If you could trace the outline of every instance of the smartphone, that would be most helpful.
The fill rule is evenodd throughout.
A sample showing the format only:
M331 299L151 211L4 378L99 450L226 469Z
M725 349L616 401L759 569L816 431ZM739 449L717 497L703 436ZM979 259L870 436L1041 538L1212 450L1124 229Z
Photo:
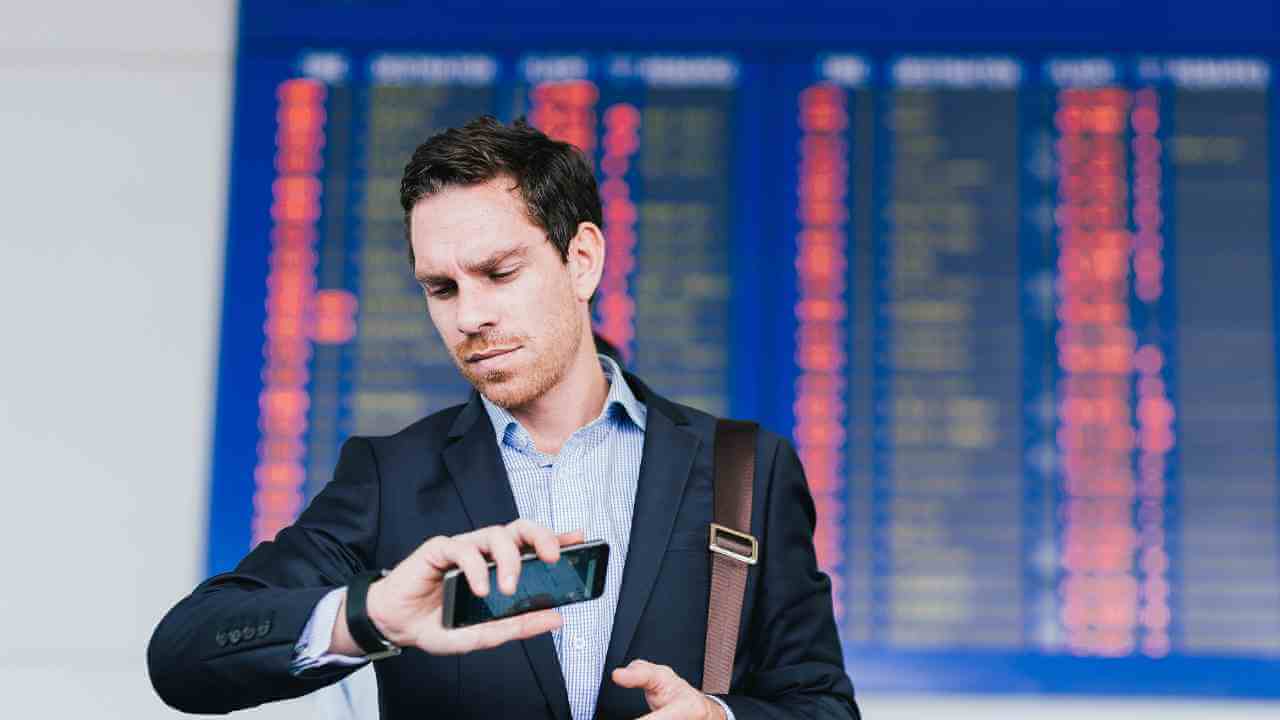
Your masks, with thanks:
M547 608L551 608L598 598L603 592L608 563L609 545L604 539L561 547L559 562L550 564L543 562L532 552L523 554L516 592L508 597L499 590L495 562L488 562L490 592L484 597L474 596L462 570L456 568L446 573L443 586L443 625L447 628L459 628Z

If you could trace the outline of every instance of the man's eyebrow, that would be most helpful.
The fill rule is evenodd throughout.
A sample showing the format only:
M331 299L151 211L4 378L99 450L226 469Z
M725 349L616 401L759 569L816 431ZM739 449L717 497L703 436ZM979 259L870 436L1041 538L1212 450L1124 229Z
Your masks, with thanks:
M486 274L495 270L504 262L513 258L524 258L528 246L521 245L514 248L498 251L485 258L473 264L464 263L464 269L471 273Z
M466 271L476 274L488 274L497 269L502 263L513 258L523 258L527 252L527 246L521 246L497 251L473 263L464 263L463 266ZM452 278L446 275L431 274L417 275L419 282L429 285L441 285L452 281Z

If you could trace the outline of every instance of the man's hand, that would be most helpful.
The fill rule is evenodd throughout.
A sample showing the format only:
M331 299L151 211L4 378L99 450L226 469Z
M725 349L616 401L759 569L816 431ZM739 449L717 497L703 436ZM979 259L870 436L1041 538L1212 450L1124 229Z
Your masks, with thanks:
M681 678L669 667L655 664L642 660L635 660L627 666L615 669L612 674L613 681L623 687L644 689L646 702L653 711L638 720L725 720L724 709L709 697L691 686Z
M542 561L552 563L559 561L561 546L584 542L582 530L556 536L551 530L521 518L507 525L493 526L451 537L439 536L429 539L399 564L384 578L371 585L367 599L368 613L375 626L388 640L401 647L415 647L436 655L463 654L538 635L560 627L561 619L557 611L547 609L458 629L445 629L442 624L443 579L446 572L456 567L461 569L473 594L481 598L493 590L489 585L488 559L495 561L499 586L495 589L508 596L515 593L521 568L521 546L531 546ZM355 656L364 654L351 638L345 619L345 597L333 633L332 652Z

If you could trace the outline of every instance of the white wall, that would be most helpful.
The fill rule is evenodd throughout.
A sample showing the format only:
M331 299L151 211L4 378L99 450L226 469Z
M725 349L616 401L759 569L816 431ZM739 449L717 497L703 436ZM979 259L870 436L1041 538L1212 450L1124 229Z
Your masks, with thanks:
M144 649L152 628L166 608L191 588L201 570L215 328L221 269L234 18L232 3L149 0L5 2L0 3L0 370L0 456L5 460L3 516L4 578L0 583L0 708L3 717L152 718L176 716L156 699L145 674Z
M183 2L153 0L2 2L0 11L0 456L4 463L0 532L5 567L0 585L0 715L7 717L125 718L133 720L176 716L154 696L146 676L143 650L161 614L201 578L214 358L221 279L235 10L228 0ZM1107 718L1280 717L1280 706L1132 701L901 697L864 694L861 700L869 718ZM311 699L246 713L271 718L312 717Z

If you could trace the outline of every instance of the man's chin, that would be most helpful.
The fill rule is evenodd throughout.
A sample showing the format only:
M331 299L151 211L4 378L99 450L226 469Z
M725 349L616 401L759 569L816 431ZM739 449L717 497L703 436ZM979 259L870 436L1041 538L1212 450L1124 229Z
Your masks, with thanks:
M459 360L455 354L455 361L465 378L489 401L509 411L523 407L535 401L549 390L560 379L547 371L544 363L532 363L514 362L481 371L477 368Z
M474 387L492 403L509 410L523 405L534 398L527 397L531 388L522 386L514 373L503 370L496 370L480 376L469 375L468 379Z

